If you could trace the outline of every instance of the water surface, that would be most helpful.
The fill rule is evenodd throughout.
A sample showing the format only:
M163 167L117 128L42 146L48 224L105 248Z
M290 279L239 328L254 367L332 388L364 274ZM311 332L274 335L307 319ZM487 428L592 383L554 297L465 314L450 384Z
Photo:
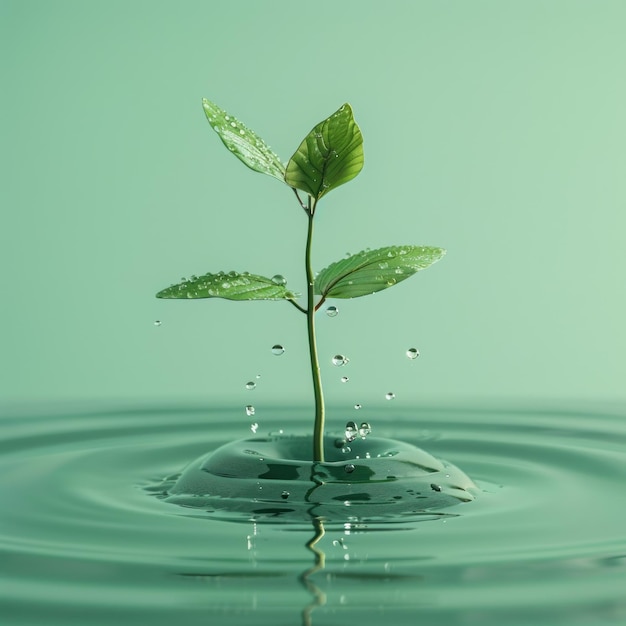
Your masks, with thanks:
M600 410L418 407L410 414L394 414L393 419L370 418L377 436L403 439L461 467L480 488L476 500L410 518L360 519L355 507L346 506L345 517L327 523L228 511L228 507L205 510L164 502L158 487L199 456L230 441L251 436L240 410L190 407L144 408L27 414L16 411L0 420L0 614L6 626L21 625L205 624L295 625L376 624L389 619L398 624L507 625L626 624L626 497L626 411L614 408ZM259 425L259 433L280 430L297 435L309 421L307 409L281 407Z

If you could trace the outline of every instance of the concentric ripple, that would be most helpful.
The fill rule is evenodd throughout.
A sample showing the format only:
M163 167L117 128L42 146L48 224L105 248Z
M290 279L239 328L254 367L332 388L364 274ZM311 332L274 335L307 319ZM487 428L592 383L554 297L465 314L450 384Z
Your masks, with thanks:
M160 624L298 624L377 623L392 616L396 624L413 624L424 618L431 624L579 625L618 624L626 622L626 506L623 494L626 477L626 413L620 409L586 411L521 409L418 407L413 414L374 421L377 437L399 439L455 464L474 480L481 492L475 500L439 510L434 506L415 518L398 515L365 518L352 506L297 521L217 507L206 509L168 503L155 485L171 483L191 461L246 435L239 411L186 408L71 412L35 416L24 414L0 418L0 614L7 625ZM279 408L260 430L301 434L293 425L309 423L307 410Z

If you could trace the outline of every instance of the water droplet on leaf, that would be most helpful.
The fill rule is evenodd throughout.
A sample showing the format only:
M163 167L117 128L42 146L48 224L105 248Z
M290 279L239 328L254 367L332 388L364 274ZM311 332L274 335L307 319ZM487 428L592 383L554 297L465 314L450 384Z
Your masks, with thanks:
M287 491L283 491L281 494L281 498L284 499L288 499L290 495L291 494Z
M396 398L395 393L391 392L389 392L385 394L385 399L388 400L392 400Z
M277 274L272 277L272 282L276 284L281 286L285 285L287 281L286 280L283 275Z
M413 360L417 358L420 354L418 349L416 348L411 348L406 351L406 355L409 359Z
M354 472L355 468L356 467L352 464L347 464L344 468L346 473L350 473Z
M348 443L355 440L358 432L356 422L350 421L346 424L345 431L345 438Z

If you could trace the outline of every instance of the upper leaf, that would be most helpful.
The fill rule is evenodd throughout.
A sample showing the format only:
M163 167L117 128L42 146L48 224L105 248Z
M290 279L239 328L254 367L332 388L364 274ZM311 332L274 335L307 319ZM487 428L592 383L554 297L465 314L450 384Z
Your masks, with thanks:
M207 118L213 129L217 132L225 146L248 167L258 172L270 175L284 182L285 168L280 159L266 144L261 138L234 117L207 99L203 99L203 107Z
M302 142L286 166L285 182L290 186L304 191L317 200L331 190L353 179L361 171L364 162L362 134L353 117L352 110L349 104L344 104L341 108L328 118L315 126Z
M240 273L232 271L228 273L220 272L216 274L208 273L199 277L193 276L176 285L171 286L157 293L156 298L177 299L223 298L230 300L277 300L297 298L297 295L287 289L283 281L279 277L269 278L244 272Z
M315 280L315 293L327 298L352 298L371 294L390 287L406 279L418 271L428 267L443 257L446 251L437 247L413 246L393 246L372 250L366 250L334 263L319 272Z

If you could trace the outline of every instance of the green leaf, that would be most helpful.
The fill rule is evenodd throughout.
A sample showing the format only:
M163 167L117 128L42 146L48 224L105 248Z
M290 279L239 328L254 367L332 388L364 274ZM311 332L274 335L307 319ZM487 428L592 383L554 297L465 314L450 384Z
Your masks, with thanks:
M319 272L315 280L315 293L328 298L352 298L371 294L393 286L404 280L420 270L427 268L445 255L445 250L437 247L415 246L393 246L372 250L366 250L334 263Z
M211 126L215 130L226 147L239 159L252 170L272 176L284 182L285 168L280 159L266 144L262 139L233 116L228 114L222 109L207 99L203 99L203 107L207 118Z
M199 277L191 276L189 280L183 279L181 283L169 287L157 293L156 298L173 299L221 298L238 301L249 300L279 300L296 298L298 296L287 289L281 276L271 278L247 273L229 272L229 273L220 272L216 274L208 273Z
M353 117L352 110L349 104L344 104L341 108L328 118L315 126L302 142L288 163L286 169L285 180L288 185L306 192L317 200L330 191L354 178L361 171L364 162L361 132Z

